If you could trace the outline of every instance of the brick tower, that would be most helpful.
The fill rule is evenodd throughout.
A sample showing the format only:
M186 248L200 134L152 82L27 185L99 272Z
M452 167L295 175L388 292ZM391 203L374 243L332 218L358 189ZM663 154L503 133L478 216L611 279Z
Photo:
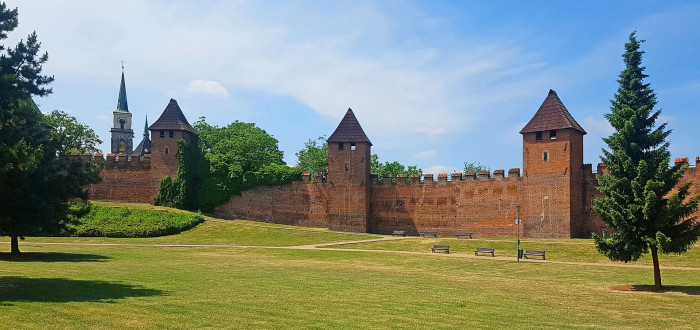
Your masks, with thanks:
M196 136L196 132L188 122L182 111L177 103L175 99L170 99L169 103L164 110L159 118L148 128L151 132L151 151L152 167L159 179L166 176L174 177L177 175L178 163L176 156L178 149L178 141L183 139L189 142Z
M329 227L334 230L361 232L367 232L369 212L369 185L371 148L372 144L364 132L352 110L348 109L344 117L334 132L328 139L328 171L327 182L334 193L329 195Z
M547 97L533 117L520 132L523 136L523 171L526 182L522 217L524 233L527 237L528 232L543 232L544 228L551 228L552 233L549 237L570 237L578 235L575 231L576 225L581 221L583 148L583 136L587 132L577 123L554 91L550 90Z
M132 115L128 109L124 75L124 68L122 65L122 71L120 88L119 92L117 108L113 113L113 127L110 131L111 135L111 153L117 154L122 153L131 154L133 149L133 140L134 134L132 128Z

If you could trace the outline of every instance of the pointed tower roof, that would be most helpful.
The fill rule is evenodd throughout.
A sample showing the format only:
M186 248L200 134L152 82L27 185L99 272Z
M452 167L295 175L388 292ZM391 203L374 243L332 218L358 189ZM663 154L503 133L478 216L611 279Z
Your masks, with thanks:
M147 114L146 116L144 130L144 131L143 135L145 136L149 136L148 123Z
M550 89L548 95L534 116L520 132L521 134L528 133L551 130L571 128L576 130L584 134L587 134L585 130L577 123L559 98L555 91Z
M372 145L372 144L364 132L353 112L351 108L349 108L338 126L332 135L328 138L327 142L337 143L352 142L366 142Z
M177 103L175 99L170 99L169 103L166 107L161 115L149 128L149 130L181 130L186 131L197 134L196 133L192 126L188 122L182 111Z
M118 102L116 110L120 111L129 112L128 109L127 97L126 92L125 83L124 72L124 68L122 65L122 71L120 89L118 98Z

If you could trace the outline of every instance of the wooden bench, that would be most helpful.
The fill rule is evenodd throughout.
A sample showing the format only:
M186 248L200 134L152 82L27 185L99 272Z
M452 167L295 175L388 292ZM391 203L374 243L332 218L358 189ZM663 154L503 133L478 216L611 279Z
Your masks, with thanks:
M400 235L405 237L406 236L405 231L401 230L395 230L392 232L392 236Z
M449 254L449 246L445 245L434 245L432 248L432 253L434 253L437 251L445 251L445 253Z
M436 238L437 238L437 232L422 232L419 234L423 237L432 236Z
M495 256L494 249L495 248L487 248L477 247L477 248L475 251L475 255L478 256L480 252L481 253L487 253L492 255L490 256Z
M543 260L546 260L545 255L545 251L543 250L525 250L524 254L524 258L528 258L528 256L541 256Z
M456 235L456 236L459 240L460 237L467 237L467 235L470 239L472 238L472 234L474 233L470 232L458 232Z

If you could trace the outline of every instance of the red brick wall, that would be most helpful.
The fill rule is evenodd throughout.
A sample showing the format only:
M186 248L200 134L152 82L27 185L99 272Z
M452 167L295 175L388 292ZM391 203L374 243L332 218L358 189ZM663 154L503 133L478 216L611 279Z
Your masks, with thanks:
M151 160L150 155L146 155L142 160L139 156L130 157L124 154L117 155L109 154L106 160L100 158L96 161L104 161L104 168L100 175L102 179L101 183L90 185L88 189L92 200L143 202L152 203L157 194L160 180L160 178L155 177L151 169Z

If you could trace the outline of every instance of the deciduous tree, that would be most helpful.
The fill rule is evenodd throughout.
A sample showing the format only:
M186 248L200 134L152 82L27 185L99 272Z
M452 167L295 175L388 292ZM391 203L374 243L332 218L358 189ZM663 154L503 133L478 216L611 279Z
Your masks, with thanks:
M102 142L92 128L78 121L75 117L71 116L64 112L59 110L55 110L46 116L46 122L51 126L51 138L59 144L59 152L64 153L81 152L79 153L91 152L89 153L99 152L97 145L101 144Z
M603 150L602 159L610 175L598 175L599 190L606 197L595 200L595 209L605 224L614 230L609 241L593 234L598 251L614 261L635 261L650 251L653 262L655 288L662 289L658 253L684 253L700 238L700 225L692 215L697 208L700 196L690 197L688 184L677 186L688 164L677 164L669 169L670 155L666 139L671 132L665 123L657 126L656 122L662 110L655 110L656 94L644 80L647 76L644 72L640 47L643 40L637 40L635 31L630 35L623 55L625 66L619 77L619 87L611 103L610 112L605 116L615 131L611 136L604 138L609 150Z
M304 145L304 148L295 154L297 157L297 167L304 172L315 173L321 172L326 174L328 171L328 145L325 136L321 136L316 140L309 139Z

